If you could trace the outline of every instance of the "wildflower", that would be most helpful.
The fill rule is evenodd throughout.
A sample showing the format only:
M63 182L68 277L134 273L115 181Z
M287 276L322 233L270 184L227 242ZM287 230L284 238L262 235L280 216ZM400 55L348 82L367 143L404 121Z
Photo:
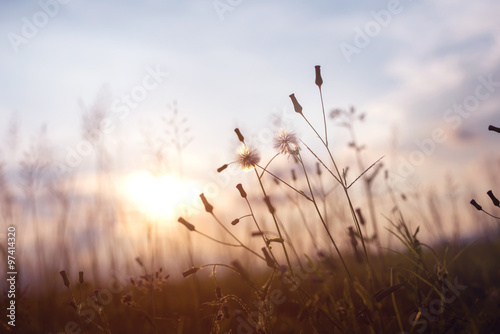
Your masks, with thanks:
M278 133L275 138L275 142L274 146L280 153L285 155L288 154L293 155L297 155L299 150L298 140L296 134L292 132L288 132L282 128Z
M258 164L260 160L260 156L258 152L254 149L250 148L247 145L243 144L238 148L237 152L238 160L242 168L242 169L247 171L252 169Z

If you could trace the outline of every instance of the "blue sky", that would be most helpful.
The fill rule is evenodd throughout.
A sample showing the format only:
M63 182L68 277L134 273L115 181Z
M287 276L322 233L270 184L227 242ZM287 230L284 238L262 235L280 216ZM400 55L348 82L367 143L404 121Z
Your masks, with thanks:
M167 105L177 100L181 113L188 118L194 140L187 151L187 172L201 173L231 159L230 155L236 144L232 129L239 125L249 136L268 126L272 112L291 110L289 93L295 93L314 123L321 127L320 107L314 79L314 65L321 65L324 82L323 89L327 110L353 105L368 113L367 124L360 128L361 141L368 142L375 158L391 150L392 127L398 128L400 156L407 160L412 152L419 149L415 142L432 138L432 131L439 127L447 136L418 169L434 168L433 161L444 171L443 160L451 164L450 169L484 150L487 154L496 152L486 129L488 124L499 124L498 109L500 98L497 85L455 128L443 118L448 109L465 101L484 80L500 81L500 28L498 23L499 3L487 0L472 2L438 1L367 1L346 3L342 1L131 1L2 1L0 5L0 124L5 128L13 114L18 118L25 141L45 122L58 159L64 159L67 148L77 146L81 131L81 110L78 101L91 106L104 84L112 102L141 83L150 68L158 67L170 74L123 120L113 120L116 130L106 137L111 148L124 145L134 152L133 144L141 141L138 129L143 124L157 124L161 115L167 112ZM341 151L347 140L342 131L331 124L332 140ZM28 37L22 35L27 21L38 26L38 32ZM315 139L298 120L291 125L302 135ZM358 51L347 58L341 45L355 47ZM42 7L54 9L53 15L45 23ZM26 38L23 43L13 47L13 36ZM123 161L131 161L130 155L137 153L127 153Z

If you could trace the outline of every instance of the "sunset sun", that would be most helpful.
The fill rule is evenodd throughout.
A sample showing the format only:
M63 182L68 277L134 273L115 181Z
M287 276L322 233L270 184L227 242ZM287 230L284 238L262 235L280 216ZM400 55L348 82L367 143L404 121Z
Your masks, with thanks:
M134 208L151 218L160 219L171 219L181 211L181 205L186 202L190 188L187 183L182 181L178 178L167 174L158 177L146 172L135 172L126 178L124 186L124 194L126 198Z

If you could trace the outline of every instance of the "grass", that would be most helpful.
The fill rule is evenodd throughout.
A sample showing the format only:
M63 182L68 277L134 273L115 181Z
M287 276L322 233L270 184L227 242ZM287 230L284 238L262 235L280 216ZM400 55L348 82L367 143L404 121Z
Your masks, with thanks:
M458 235L459 228L448 222L437 193L428 193L429 206L419 211L440 237L429 242L422 239L422 231L428 224L409 209L413 198L401 193L391 181L391 170L384 169L382 156L365 165L362 145L357 138L354 126L366 118L354 109L325 112L320 66L315 71L323 123L318 132L294 94L290 95L292 107L320 144L307 143L291 131L280 130L273 145L277 152L264 162L258 149L248 144L239 128L234 131L240 144L235 161L224 164L216 170L226 174L234 166L247 170L255 180L234 184L232 206L237 209L226 213L227 206L201 193L198 202L205 213L190 218L184 214L178 220L180 231L168 240L171 246L168 250L156 221L147 221L141 245L120 241L116 229L119 222L125 226L132 220L115 199L107 168L110 155L104 146L96 146L96 183L100 191L88 206L86 219L91 250L81 256L77 239L68 237L72 212L69 179L55 179L45 174L50 162L46 141L36 140L25 155L20 173L28 212L16 214L14 197L4 168L0 169L0 189L4 225L13 224L21 216L34 230L33 288L27 283L17 285L17 327L8 327L3 311L0 326L5 332L30 333L494 333L500 332L500 240L498 232L498 213L487 211L474 200L470 202L478 211L477 224L492 224L474 241ZM151 144L152 136L146 130L152 173L162 173L168 160L164 143L172 143L180 176L184 177L182 151L191 140L183 137L185 123L175 105L173 117L165 119L171 139ZM358 171L355 176L336 159L328 137L328 118L348 129ZM56 246L49 249L41 227L40 200L47 201L47 196L58 209ZM84 138L103 144L94 128L105 115L99 105L84 114ZM450 191L452 214L456 224L459 199ZM196 243L204 241L217 251L205 254ZM161 264L186 263L184 270L174 270ZM486 193L496 208L500 204L491 190ZM288 159L289 176L283 170L283 158ZM448 228L455 228L454 238L446 238ZM125 277L117 277L116 272L132 273ZM56 265L50 263L56 254L60 256ZM97 248L100 241L106 241L106 246ZM1 245L2 254L6 254L6 247ZM498 128L491 126L490 131L498 132ZM27 263L29 256L20 256ZM361 182L362 191L355 190ZM2 310L7 308L3 298Z

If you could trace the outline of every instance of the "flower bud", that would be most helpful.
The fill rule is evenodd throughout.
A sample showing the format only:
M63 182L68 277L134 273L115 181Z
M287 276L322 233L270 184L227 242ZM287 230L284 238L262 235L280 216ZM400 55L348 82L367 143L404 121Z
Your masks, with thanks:
M180 217L178 218L178 222L182 224L191 231L194 231L195 230L195 226L185 220L184 218Z
M355 210L358 216L359 222L360 224L364 226L365 225L365 221L360 208L358 208Z
M207 200L204 194L203 193L199 195L204 205L205 209L208 213L212 213L213 211L213 207Z
M295 112L302 114L302 107L298 102L294 94L289 95L290 99L291 98L294 108Z
M244 189L243 188L241 183L239 184L237 184L236 187L239 191L240 192L240 196L243 198L247 198L247 195Z
M477 210L481 211L482 209L482 208L473 198L470 202L470 204L472 204Z
M320 67L321 66L317 65L315 67L315 72L316 76L315 80L315 84L319 87L323 84L323 80L321 76Z
M244 138L239 129L237 128L234 129L234 130L238 137L239 141L242 141L240 142L244 143Z
M489 131L494 131L500 133L500 128L490 125L488 128Z
M500 206L500 202L494 195L490 189L487 193L490 198L495 206L499 207Z
M271 214L274 214L275 212L275 208L272 206L269 196L265 196L264 199L265 202Z
M198 267L193 267L187 270L182 273L182 276L185 278L197 272L200 268Z
M70 283L66 273L65 270L61 270L63 271L60 271L60 274L63 280L64 285L67 287L71 286L70 285Z
M219 173L226 169L228 166L228 164L225 164L223 165L217 169L218 174Z

